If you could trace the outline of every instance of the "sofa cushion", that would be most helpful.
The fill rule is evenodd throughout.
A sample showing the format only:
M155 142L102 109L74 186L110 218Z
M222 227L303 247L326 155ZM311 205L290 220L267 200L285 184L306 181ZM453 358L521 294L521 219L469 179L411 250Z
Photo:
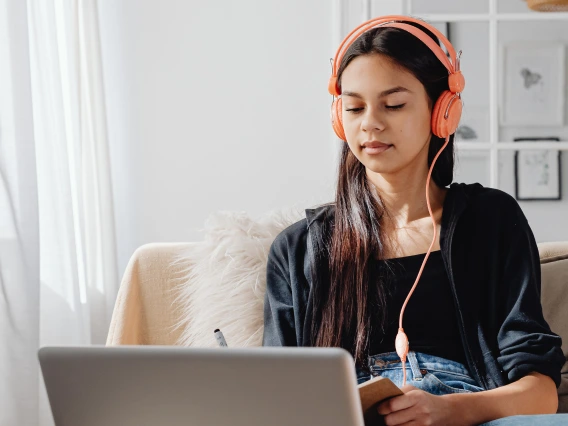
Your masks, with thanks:
M539 250L541 262L542 280L541 302L542 302L544 316L552 330L562 338L564 355L568 358L568 242L557 242L555 243L539 243ZM562 369L562 379L561 384L558 390L559 396L559 412L568 412L568 363L567 361Z
M182 306L181 320L179 325L183 330L178 339L178 344L185 346L202 347L214 347L218 345L214 337L214 329L221 328L229 347L242 347L261 346L264 327L263 311L266 288L266 266L269 249L276 236L287 227L305 216L304 212L295 208L270 212L258 219L254 219L244 212L219 211L211 215L205 223L205 240L180 252L179 263L189 258L192 266L183 274L178 288L179 300Z

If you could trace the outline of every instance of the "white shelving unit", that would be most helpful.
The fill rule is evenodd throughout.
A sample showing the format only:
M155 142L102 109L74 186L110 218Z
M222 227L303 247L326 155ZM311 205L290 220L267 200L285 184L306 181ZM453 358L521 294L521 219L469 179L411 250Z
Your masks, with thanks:
M568 13L564 12L558 12L554 13L550 12L544 13L500 13L496 11L495 12L486 14L420 14L404 13L407 14L411 14L414 16L418 16L423 19L429 21L469 22L511 21L561 21L568 20ZM490 0L494 7L496 6L497 0Z
M467 22L480 22L488 24L489 32L489 137L489 142L457 142L458 150L478 151L485 151L489 153L489 178L490 186L499 188L499 153L506 150L549 149L568 151L568 141L554 142L511 142L499 140L499 89L498 85L499 73L499 51L498 26L499 22L527 22L550 21L565 21L568 29L568 13L539 12L515 13L500 13L498 9L498 0L488 0L488 13L438 14L424 14L414 13L412 9L412 0L391 0L391 5L396 2L402 14L420 18L430 22L450 22L454 23ZM349 1L335 3L338 10L337 19L339 34L343 35L346 26L350 28L348 15L358 14L362 20L371 19L373 0L360 0L359 4ZM336 38L343 39L338 34Z

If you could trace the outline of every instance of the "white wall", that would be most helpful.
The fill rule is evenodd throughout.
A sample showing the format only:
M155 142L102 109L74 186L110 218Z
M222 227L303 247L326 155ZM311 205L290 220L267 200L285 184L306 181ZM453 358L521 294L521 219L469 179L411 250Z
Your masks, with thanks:
M203 238L199 230L210 213L220 210L245 210L255 217L273 209L291 206L305 208L333 199L338 144L333 136L329 123L330 96L326 90L330 69L329 61L339 42L337 27L342 26L342 33L363 20L363 3L343 0L269 2L258 0L204 2L200 1L99 0L99 9L109 134L111 148L120 269L124 270L127 261L136 247L151 241L193 241ZM454 44L464 50L463 67L468 80L465 95L466 109L489 110L487 24L463 23L452 27ZM568 227L562 225L568 212L568 161L565 157L563 172L563 202L521 202L538 240L568 240ZM450 12L487 12L486 3L461 0L414 0L413 13ZM488 183L488 156L463 152L458 167L458 180ZM503 39L525 38L558 30L546 24L533 23L531 29L502 27L500 35ZM405 0L374 0L371 4L371 15L401 13ZM506 153L501 158L501 187L509 192L513 189L512 161ZM502 138L509 141L516 135L550 133L543 129L501 129ZM499 4L511 11L519 11L519 4L508 1ZM568 139L567 128L555 130L563 139ZM344 11L344 17L333 13L333 6ZM565 31L561 37L568 42Z
M130 255L141 244L157 241L196 241L203 237L198 231L212 212L220 210L244 210L255 216L283 207L296 206L303 209L333 199L338 142L333 138L329 118L330 95L326 92L330 69L329 58L333 55L331 2L243 0L239 1L135 0L99 0L99 10L109 135L112 160L119 257L119 267L123 270Z

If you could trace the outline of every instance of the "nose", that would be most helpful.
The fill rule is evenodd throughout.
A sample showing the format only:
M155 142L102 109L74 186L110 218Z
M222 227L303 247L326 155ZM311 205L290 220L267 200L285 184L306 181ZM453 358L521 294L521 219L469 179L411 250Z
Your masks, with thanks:
M376 130L381 131L385 129L385 124L383 119L380 114L374 107L369 107L365 109L363 118L361 122L361 131L368 132Z

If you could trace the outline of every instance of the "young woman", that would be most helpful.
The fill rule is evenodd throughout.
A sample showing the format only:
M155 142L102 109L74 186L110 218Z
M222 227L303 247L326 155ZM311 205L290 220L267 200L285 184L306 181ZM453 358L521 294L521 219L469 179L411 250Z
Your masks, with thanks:
M559 337L552 333L543 317L540 302L540 268L538 250L531 230L516 200L503 192L478 185L453 184L454 134L461 110L461 93L464 83L452 45L430 25L403 16L379 18L362 25L338 52L329 91L342 97L334 102L334 129L343 141L335 202L306 210L306 218L282 231L271 245L267 265L264 346L301 346L344 347L354 356L359 384L377 375L387 376L406 392L378 407L387 425L410 424L477 424L512 415L556 413L558 403L557 390L564 358ZM448 47L450 59L440 50L436 33ZM511 417L517 422L534 424L535 417ZM566 416L546 416L547 421L567 421Z

